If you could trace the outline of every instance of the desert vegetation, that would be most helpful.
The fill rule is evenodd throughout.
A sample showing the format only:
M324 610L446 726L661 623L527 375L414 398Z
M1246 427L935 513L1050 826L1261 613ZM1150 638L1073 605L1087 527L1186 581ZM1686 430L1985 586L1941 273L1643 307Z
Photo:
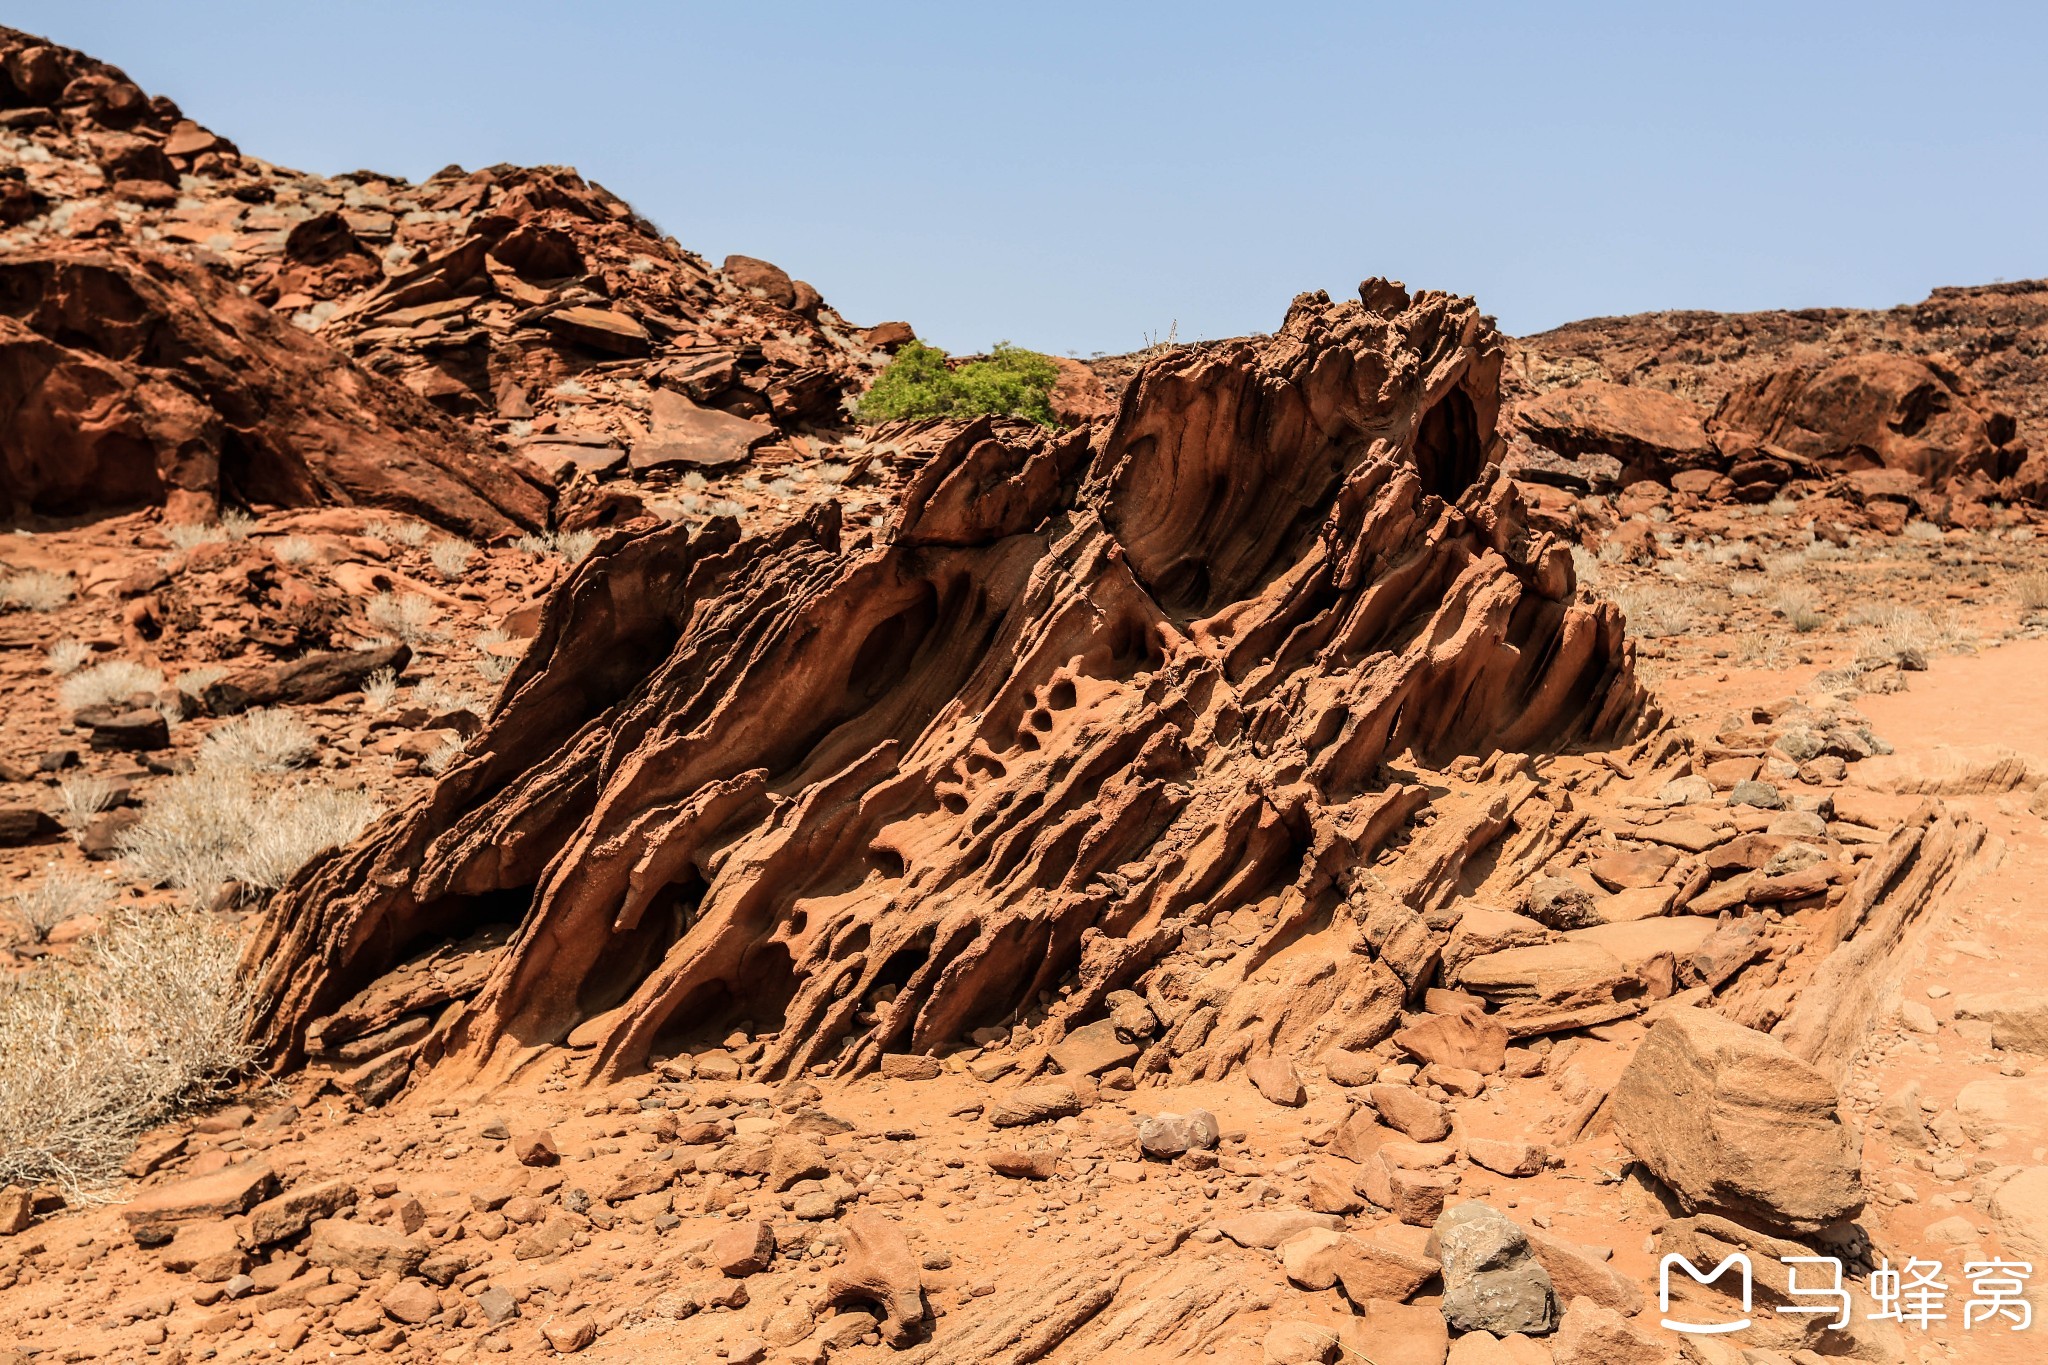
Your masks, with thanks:
M859 418L870 423L907 418L997 416L1016 416L1048 426L1055 425L1049 394L1058 379L1058 370L1047 356L998 342L987 357L954 365L941 349L913 341L902 348L860 402Z

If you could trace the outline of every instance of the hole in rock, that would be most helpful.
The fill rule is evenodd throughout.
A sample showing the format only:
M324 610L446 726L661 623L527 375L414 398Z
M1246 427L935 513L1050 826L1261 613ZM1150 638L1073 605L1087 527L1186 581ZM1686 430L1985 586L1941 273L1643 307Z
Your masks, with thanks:
M586 1019L611 1009L624 1002L655 969L692 922L705 889L702 879L692 878L685 882L669 884L660 890L632 929L612 934L599 958L577 992L577 1008Z
M904 676L937 617L937 595L931 584L919 584L914 602L875 626L861 644L848 675L847 692L860 706L872 701Z
M1415 463L1425 491L1452 503L1479 479L1483 458L1476 413L1463 389L1453 389L1423 416L1415 441Z

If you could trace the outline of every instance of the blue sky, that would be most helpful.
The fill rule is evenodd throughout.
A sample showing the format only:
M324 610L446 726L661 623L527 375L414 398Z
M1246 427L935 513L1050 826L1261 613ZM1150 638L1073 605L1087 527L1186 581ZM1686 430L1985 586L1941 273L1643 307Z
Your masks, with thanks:
M309 171L382 170L421 179L446 163L569 162L621 194L691 249L774 259L860 323L903 317L941 346L973 351L998 338L1057 352L1129 351L1177 326L1182 340L1271 329L1296 291L1349 289L1370 273L1475 295L1511 332L1530 333L1579 317L1673 307L1881 306L1920 299L1933 285L2048 275L2048 103L2038 94L2048 6L1847 4L1575 5L919 4L457 3L9 0L0 19L111 60L250 152Z

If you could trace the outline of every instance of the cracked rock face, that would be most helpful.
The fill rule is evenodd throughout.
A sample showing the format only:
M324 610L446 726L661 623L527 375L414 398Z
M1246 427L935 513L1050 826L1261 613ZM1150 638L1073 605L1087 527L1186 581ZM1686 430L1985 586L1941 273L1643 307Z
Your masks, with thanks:
M1275 336L1170 352L1137 376L1111 426L1057 435L1004 422L911 424L892 435L923 459L881 544L843 545L830 509L770 537L743 540L727 525L613 537L557 595L471 750L421 806L307 869L281 896L248 959L263 992L259 1031L276 1058L399 1020L360 1001L387 971L496 924L511 934L461 1008L443 1016L418 1057L451 1077L508 1071L539 1048L568 1042L589 1075L614 1075L742 1017L764 1038L753 1071L871 1070L884 1052L929 1051L1041 1001L1058 1032L1103 1014L1112 992L1140 989L1164 1025L1133 1066L1221 1073L1268 1046L1283 1053L1344 1026L1343 1046L1367 1046L1393 1029L1405 979L1376 956L1428 950L1419 891L1361 921L1354 870L1403 833L1432 796L1387 765L1406 751L1430 762L1630 736L1645 712L1617 609L1577 595L1567 546L1529 530L1496 458L1499 340L1470 300L1367 282L1369 306L1302 295ZM1192 932L1233 911L1270 957L1326 925L1307 980L1193 986L1160 965Z

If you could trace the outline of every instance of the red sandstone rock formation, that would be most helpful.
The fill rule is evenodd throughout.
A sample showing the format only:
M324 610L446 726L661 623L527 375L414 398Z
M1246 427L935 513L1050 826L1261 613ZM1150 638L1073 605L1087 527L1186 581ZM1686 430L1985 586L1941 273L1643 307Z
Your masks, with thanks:
M1163 354L1139 373L1111 429L1056 435L1008 422L923 423L892 434L924 458L882 543L845 542L829 513L765 539L673 528L611 540L558 593L481 734L424 804L308 869L280 897L247 960L262 989L261 1035L277 1059L437 1015L418 1055L456 1074L505 1071L538 1048L568 1043L590 1073L613 1074L739 1017L768 1037L759 1070L868 1068L885 1052L930 1050L1042 1000L1060 1027L1095 1017L1112 991L1148 983L1175 997L1187 983L1147 978L1186 934L1233 910L1254 913L1269 957L1346 910L1340 877L1407 832L1432 795L1391 766L1406 751L1431 761L1621 737L1641 723L1643 704L1617 609L1576 595L1569 547L1525 527L1494 436L1501 343L1469 300L1368 281L1362 305L1303 295L1275 337ZM1282 991L1360 1047L1391 1030L1404 981L1375 957L1427 949L1420 893L1368 927L1349 920L1329 987ZM1292 1028L1249 987L1193 1011L1209 1023L1173 1047L1215 1070ZM473 963L461 990L400 964L435 951ZM446 947L494 926L512 926L509 946Z
M53 515L164 501L173 520L211 519L226 504L294 506L349 503L391 508L485 537L546 524L549 501L541 483L477 449L469 435L408 391L361 371L323 344L201 270L164 256L140 258L74 250L13 254L0 259L0 513L23 509Z

